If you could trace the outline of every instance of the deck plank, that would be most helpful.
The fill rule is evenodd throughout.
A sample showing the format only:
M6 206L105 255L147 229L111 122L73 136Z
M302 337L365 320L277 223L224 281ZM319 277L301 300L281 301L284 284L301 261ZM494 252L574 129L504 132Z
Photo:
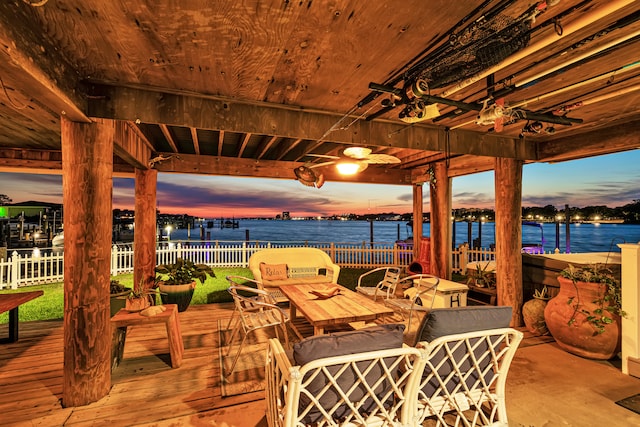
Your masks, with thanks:
M160 426L202 424L207 419L216 420L219 426L224 419L229 426L238 425L238 418L231 415L228 408L233 407L257 423L264 422L264 393L260 392L225 398L221 396L218 351L217 320L228 318L232 312L232 304L212 304L191 307L186 311L179 314L185 350L182 367L171 369L165 326L161 324L129 328L122 363L112 372L112 387L108 395L98 401L82 407L65 408L61 407L63 364L63 336L62 321L21 322L20 341L0 346L0 403L3 425L63 425L68 426L155 425ZM0 333L7 326L0 324Z

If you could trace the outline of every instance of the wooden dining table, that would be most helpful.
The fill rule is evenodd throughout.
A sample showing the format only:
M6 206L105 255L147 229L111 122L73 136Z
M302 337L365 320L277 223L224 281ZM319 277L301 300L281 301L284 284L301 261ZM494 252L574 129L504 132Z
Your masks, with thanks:
M381 303L376 302L364 296L339 285L330 283L326 284L294 284L281 286L280 290L290 300L290 316L292 320L296 318L298 311L310 322L314 329L314 335L324 334L325 329L350 324L356 324L374 320L387 315L391 315L395 312ZM314 291L325 292L337 287L341 293L324 300L311 292Z

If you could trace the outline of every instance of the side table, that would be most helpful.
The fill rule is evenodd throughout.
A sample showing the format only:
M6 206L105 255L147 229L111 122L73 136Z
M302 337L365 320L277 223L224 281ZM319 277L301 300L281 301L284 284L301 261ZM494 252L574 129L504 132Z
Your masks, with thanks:
M172 369L180 367L182 361L184 350L184 346L180 328L177 305L175 304L165 304L166 310L153 316L144 316L136 312L130 312L125 309L120 309L111 319L111 323L113 328L114 344L115 344L113 358L112 369L118 366L124 350L124 340L120 341L119 336L126 335L126 329L131 326L146 325L156 323L164 323L166 327Z

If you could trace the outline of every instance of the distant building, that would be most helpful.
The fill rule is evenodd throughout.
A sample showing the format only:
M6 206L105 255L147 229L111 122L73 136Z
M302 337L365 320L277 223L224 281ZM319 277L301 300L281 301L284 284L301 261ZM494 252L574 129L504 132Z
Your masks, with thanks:
M283 220L287 220L291 219L290 214L290 212L289 211L285 211L283 212L282 213L282 218Z

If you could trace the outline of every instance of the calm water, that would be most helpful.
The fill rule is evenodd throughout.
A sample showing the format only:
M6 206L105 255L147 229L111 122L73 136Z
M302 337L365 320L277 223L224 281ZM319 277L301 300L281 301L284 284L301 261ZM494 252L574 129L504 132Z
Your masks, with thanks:
M371 241L371 224L366 221L308 221L288 220L284 221L248 220L239 220L239 229L204 228L204 236L206 240L234 241L244 241L248 236L250 241L293 242L340 242L347 243ZM620 252L617 243L640 243L640 225L620 224L583 224L570 224L569 237L569 252L605 252L609 251ZM379 243L393 242L399 239L404 239L411 235L411 228L406 226L406 222L378 221L373 223L373 241ZM545 223L542 228L523 225L523 243L540 243L542 236L545 251L553 251L556 246L556 225L552 223ZM481 246L486 247L495 242L495 234L494 223L483 223L480 228L476 222L471 225L471 240L477 239L481 228ZM456 222L455 227L456 246L469 240L469 230L467 222ZM559 226L558 245L561 252L566 252L567 242L564 223ZM171 240L188 240L188 229L180 229L171 231ZM190 231L190 240L200 240L200 228L198 226ZM424 235L429 236L429 224L424 224Z

